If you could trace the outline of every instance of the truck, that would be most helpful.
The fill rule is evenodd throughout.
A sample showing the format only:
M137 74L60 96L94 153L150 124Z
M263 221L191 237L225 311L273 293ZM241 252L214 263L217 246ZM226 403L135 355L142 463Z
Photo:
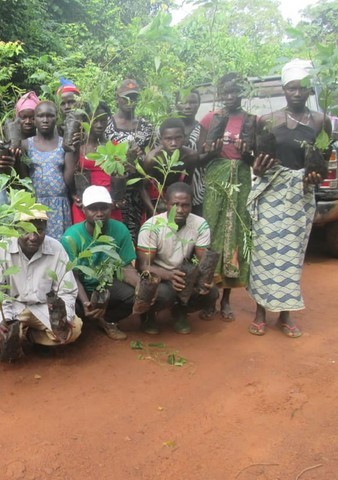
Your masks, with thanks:
M328 162L328 175L319 186L317 186L315 191L316 203L316 211L313 224L313 228L319 228L324 229L325 243L328 254L334 257L338 258L338 157L337 153L338 149L338 117L331 117L333 131L332 138L337 141L333 144L331 156ZM244 109L250 113L260 116L280 109L285 107L286 103L280 76L269 76L261 78L255 77L248 77L249 86L247 95L242 100L242 105ZM197 119L201 119L206 114L211 111L222 108L217 99L216 88L210 83L197 86L201 97L201 104L198 114ZM318 101L318 91L313 89L306 104L310 110L321 111Z

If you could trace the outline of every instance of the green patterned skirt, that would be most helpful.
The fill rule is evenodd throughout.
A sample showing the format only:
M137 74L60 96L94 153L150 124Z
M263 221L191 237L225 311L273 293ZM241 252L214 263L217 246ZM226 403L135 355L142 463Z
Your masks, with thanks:
M206 187L203 208L203 214L211 229L211 248L221 254L215 273L215 282L226 288L244 287L248 283L251 240L250 217L246 207L247 199L251 189L251 168L240 160L232 160L222 158L211 161L206 169L205 180Z

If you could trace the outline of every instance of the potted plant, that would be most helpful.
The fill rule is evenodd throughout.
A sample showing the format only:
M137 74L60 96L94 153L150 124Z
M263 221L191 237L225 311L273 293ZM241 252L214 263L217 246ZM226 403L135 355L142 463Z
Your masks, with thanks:
M126 166L128 162L127 154L129 147L129 143L127 142L117 143L119 142L109 140L106 144L97 146L97 152L87 154L87 158L95 161L96 165L101 167L102 170L107 174L111 176L111 194L113 202L120 202L124 199L127 183Z
M67 264L67 269L81 272L84 275L96 280L97 285L91 296L91 304L96 308L102 308L106 306L109 299L109 288L113 283L115 277L122 280L122 271L123 263L116 250L116 246L113 238L107 235L101 234L102 222L96 222L93 234L93 239L86 249L76 255L76 248L70 237L69 242L70 246L74 252L74 259ZM98 263L95 260L99 254L102 260Z

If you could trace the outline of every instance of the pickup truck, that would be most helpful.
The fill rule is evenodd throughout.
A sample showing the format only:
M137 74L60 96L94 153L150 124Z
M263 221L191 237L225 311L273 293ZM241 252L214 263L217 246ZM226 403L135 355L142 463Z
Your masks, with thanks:
M332 117L333 137L337 139L328 164L328 178L324 179L323 183L316 188L316 212L314 222L314 228L325 228L326 250L332 256L338 258L338 163L337 159L338 141L338 118ZM249 78L251 88L247 98L243 98L242 103L244 109L249 112L259 116L283 108L286 104L281 82L281 76L271 76L260 78ZM210 84L203 84L198 87L201 97L201 105L196 119L201 119L208 112L222 107L217 102L215 88ZM317 93L314 89L308 100L307 105L310 110L321 111L317 99Z

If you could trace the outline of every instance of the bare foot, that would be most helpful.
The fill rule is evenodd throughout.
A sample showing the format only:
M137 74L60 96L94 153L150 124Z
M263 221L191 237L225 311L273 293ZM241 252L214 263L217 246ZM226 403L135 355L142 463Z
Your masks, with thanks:
M226 288L223 290L223 294L221 302L221 311L220 309L221 318L226 322L231 322L235 320L235 315L230 305L230 297L231 289Z
M221 312L221 318L226 322L230 322L234 321L236 317L229 303L222 303L221 305L221 309L220 314Z

